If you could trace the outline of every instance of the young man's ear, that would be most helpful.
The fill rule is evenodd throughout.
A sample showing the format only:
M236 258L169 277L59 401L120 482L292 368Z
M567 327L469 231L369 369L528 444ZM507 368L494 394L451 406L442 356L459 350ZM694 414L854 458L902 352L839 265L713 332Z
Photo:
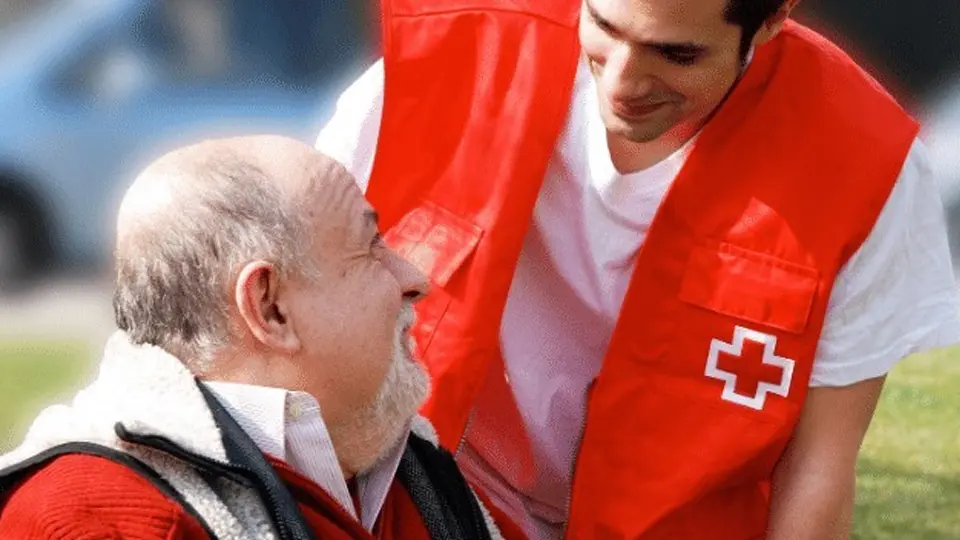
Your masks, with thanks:
M752 42L754 47L762 44L776 37L791 14L801 0L786 0L776 13L763 23L755 35Z
M290 322L287 307L279 298L279 273L273 264L263 261L248 263L240 272L236 282L234 298L239 314L251 336L267 348L289 353L295 352L300 346L299 338Z

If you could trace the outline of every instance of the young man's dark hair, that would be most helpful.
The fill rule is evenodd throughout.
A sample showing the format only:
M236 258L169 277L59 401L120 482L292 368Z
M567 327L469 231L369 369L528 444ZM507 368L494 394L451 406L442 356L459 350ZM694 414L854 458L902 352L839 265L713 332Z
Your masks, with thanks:
M740 50L741 56L745 58L749 50L751 41L764 22L771 17L785 4L786 0L730 0L725 13L726 20L730 23L740 26L743 30L741 39Z

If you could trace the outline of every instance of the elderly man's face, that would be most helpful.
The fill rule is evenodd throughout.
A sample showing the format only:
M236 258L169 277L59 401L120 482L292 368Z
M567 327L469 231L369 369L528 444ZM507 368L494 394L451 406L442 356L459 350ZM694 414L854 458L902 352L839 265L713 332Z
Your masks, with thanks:
M338 430L346 431L340 445L349 444L349 440L372 443L399 433L407 419L414 414L426 397L428 381L424 367L411 356L408 331L413 321L412 304L426 291L426 279L417 269L383 244L377 227L376 216L349 174L339 166L332 179L328 177L313 191L310 221L314 224L312 256L318 276L295 278L287 290L292 324L300 338L304 378L304 387L314 390L331 433L336 440ZM349 451L353 455L364 453L362 447Z

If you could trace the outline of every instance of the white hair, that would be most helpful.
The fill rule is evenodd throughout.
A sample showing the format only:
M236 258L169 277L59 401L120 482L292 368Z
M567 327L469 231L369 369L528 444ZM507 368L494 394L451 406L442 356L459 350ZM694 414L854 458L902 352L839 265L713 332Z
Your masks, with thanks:
M262 170L231 153L212 156L172 179L173 202L163 212L139 223L127 234L115 252L116 284L113 306L118 327L126 332L134 343L156 345L180 357L192 371L201 375L208 371L213 357L228 341L230 334L228 313L232 296L231 284L244 265L257 259L273 263L283 277L310 267L308 230L302 209L282 195L279 188Z

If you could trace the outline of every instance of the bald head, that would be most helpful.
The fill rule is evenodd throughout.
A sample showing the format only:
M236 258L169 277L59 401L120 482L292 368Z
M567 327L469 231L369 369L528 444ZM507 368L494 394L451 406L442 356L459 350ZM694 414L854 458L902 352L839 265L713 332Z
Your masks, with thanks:
M161 157L145 168L128 189L120 205L117 223L118 248L124 245L124 239L141 228L152 228L155 221L175 216L184 205L190 206L190 200L199 191L216 188L215 184L233 180L240 183L263 182L270 183L264 189L275 190L286 204L294 204L309 197L321 181L352 182L349 172L337 161L296 140L274 135L260 135L209 140L177 149Z
M129 333L135 342L155 344L183 357L196 358L201 363L227 339L226 305L232 275L245 261L263 260L275 265L280 272L306 271L313 218L310 208L316 206L316 194L322 185L353 183L352 177L340 164L299 141L277 136L251 136L211 140L174 150L149 165L134 181L122 200L118 213L116 254L117 284L114 305L118 326Z

